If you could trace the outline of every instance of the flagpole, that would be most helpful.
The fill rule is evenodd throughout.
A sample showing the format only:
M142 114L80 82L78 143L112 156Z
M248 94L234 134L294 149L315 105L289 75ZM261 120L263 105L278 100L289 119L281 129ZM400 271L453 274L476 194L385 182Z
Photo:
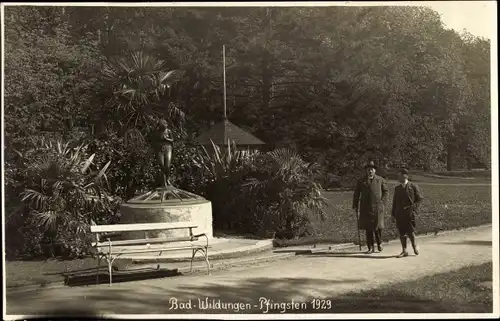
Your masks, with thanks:
M226 79L225 60L225 45L223 45L223 88L224 86L223 90L224 108L224 120L228 119L227 118L227 114L226 97Z

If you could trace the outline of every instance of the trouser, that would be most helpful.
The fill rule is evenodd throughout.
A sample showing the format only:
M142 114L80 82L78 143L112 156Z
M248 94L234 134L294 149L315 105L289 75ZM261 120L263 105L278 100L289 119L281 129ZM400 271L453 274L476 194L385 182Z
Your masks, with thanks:
M380 229L376 229L374 230L366 230L366 236L367 244L368 248L374 248L374 240L376 241L377 245L381 245L381 234L382 230Z

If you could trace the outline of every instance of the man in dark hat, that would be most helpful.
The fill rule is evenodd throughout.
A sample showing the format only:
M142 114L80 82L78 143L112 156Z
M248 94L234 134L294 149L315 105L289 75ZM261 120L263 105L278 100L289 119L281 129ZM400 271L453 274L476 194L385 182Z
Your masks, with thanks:
M404 257L408 256L407 247L407 237L410 239L415 255L419 255L419 250L416 243L415 236L415 226L416 228L415 216L418 215L419 206L423 198L423 196L418 186L408 180L409 172L406 168L400 169L399 178L400 184L395 187L392 209L392 218L395 220L399 235L402 247L402 251L399 257Z
M376 240L378 252L382 251L382 239L381 234L384 227L384 220L385 206L388 196L388 190L387 185L384 179L376 174L376 166L374 162L370 160L365 167L367 175L358 181L355 189L352 208L357 216L359 211L359 224L358 228L366 231L366 237L368 249L367 254L372 254L375 249L374 242Z

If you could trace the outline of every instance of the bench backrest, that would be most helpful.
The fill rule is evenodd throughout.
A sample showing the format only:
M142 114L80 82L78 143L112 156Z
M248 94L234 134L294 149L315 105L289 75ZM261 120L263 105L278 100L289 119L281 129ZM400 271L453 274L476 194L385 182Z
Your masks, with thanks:
M178 229L193 228L197 228L198 226L190 222L174 222L172 223L151 223L129 224L124 224L102 225L92 225L90 228L92 233L122 232L133 231L150 231L159 230Z

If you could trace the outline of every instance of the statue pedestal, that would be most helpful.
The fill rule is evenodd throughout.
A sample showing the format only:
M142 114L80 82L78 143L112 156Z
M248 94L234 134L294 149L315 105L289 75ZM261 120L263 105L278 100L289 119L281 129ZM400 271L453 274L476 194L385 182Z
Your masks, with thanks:
M120 223L124 224L143 223L189 222L199 226L193 230L193 234L198 234L205 233L209 238L213 237L211 202L200 196L171 186L164 188L159 188L134 198L121 205L120 210L121 216ZM189 231L180 229L154 233L150 232L148 237L185 237L189 236ZM128 232L124 237L128 239L133 239L144 238L144 232Z

